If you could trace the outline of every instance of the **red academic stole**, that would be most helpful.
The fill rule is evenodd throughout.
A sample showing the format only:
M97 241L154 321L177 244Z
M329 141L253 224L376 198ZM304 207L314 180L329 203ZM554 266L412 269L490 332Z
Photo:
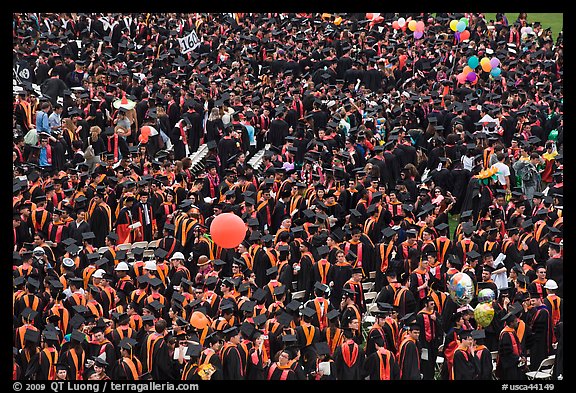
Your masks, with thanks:
M274 372L278 367L278 365L277 363L273 363L270 367L268 373L267 379L270 380ZM291 369L290 367L285 368L287 369L282 369L282 374L281 372L280 380L287 380L287 378Z
M418 314L422 314L424 323L425 338L426 342L429 342L434 338L435 334L435 328L434 321L431 319L431 315L435 313L432 311L421 310Z
M345 249L344 249L346 256L349 252L351 243L352 244L357 245L357 251L356 253L357 257L355 263L352 267L362 267L362 253L363 255L362 246L362 242L354 243L350 241L345 243Z
M215 198L216 194L216 189L219 183L219 178L217 174L215 177L213 177L209 174L208 173L207 177L209 181L210 196L211 198Z
M108 138L107 144L108 152L113 152L114 156L114 161L117 162L118 160L118 138L119 138L118 134L115 133L113 136ZM111 140L113 137L114 141L114 146L112 151L112 149Z
M353 366L357 359L358 353L358 344L355 343L354 340L350 339L341 345L343 359L345 363L349 368ZM351 351L351 347L349 346L352 346L352 353Z
M52 164L52 152L51 145L48 143L46 146L46 156L48 164Z
M424 284L424 280L423 278L427 271L419 267L412 272L416 274L416 275L418 282L418 286L422 286ZM426 295L425 289L423 288L418 291L418 295L419 299L423 299Z

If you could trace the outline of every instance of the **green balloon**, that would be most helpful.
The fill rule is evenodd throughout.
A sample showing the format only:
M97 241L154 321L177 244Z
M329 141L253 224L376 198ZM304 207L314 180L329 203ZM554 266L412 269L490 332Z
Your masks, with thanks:
M459 20L462 21L465 23L466 27L468 27L469 23L468 19L464 17L463 17Z

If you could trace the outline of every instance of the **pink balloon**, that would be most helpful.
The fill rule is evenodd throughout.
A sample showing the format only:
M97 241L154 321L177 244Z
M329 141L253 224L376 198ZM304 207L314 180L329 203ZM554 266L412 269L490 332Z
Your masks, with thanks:
M493 57L490 61L490 64L492 68L495 68L499 66L500 62L498 58L497 57Z
M473 71L471 72L466 75L466 79L471 82L474 82L476 80L477 76L475 72Z
M417 33L418 31L423 32L425 27L424 22L422 21L418 21L417 24L416 29Z
M463 84L464 84L466 80L467 74L461 73L457 75L457 79L458 83Z
M414 33L414 37L415 39L419 39L422 38L423 34L423 32L421 31L415 31Z

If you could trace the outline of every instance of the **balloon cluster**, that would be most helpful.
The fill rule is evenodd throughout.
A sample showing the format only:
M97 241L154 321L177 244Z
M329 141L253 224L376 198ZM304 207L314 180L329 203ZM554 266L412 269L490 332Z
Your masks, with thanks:
M468 81L474 84L477 82L479 76L477 71L475 71L478 66L480 66L482 71L489 73L492 77L496 77L501 74L500 61L497 57L487 58L489 57L484 57L480 59L476 55L470 56L467 61L467 65L463 69L461 73L457 75L457 79L460 84L462 84Z
M490 325L493 319L494 315L494 310L492 306L492 302L495 298L494 291L488 288L486 288L481 290L478 294L478 303L474 310L474 317L476 321L481 327L485 328Z
M460 42L466 40L470 38L470 31L466 30L469 24L469 22L467 18L463 17L458 20L455 19L450 22L450 29L455 32L455 36L458 40Z
M414 33L414 38L419 39L423 37L425 28L425 23L422 21L418 21L414 20L410 17L407 19L401 17L392 23L392 27L396 30L401 30L405 31L407 28Z

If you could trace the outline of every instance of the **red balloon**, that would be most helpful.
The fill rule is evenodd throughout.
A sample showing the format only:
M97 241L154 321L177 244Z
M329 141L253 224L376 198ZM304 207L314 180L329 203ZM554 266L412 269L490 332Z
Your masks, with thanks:
M400 29L400 27L397 20L392 22L392 27L396 30Z
M244 240L246 232L246 225L241 218L233 213L222 213L214 218L210 226L210 233L213 241L219 246L223 248L235 248Z
M470 32L467 30L465 30L460 33L460 41L462 41L470 38Z

